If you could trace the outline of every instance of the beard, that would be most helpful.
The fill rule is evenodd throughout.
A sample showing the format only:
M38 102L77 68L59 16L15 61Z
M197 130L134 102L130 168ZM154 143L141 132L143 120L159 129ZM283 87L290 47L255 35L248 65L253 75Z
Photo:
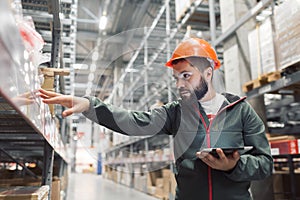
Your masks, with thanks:
M205 95L208 91L208 85L206 81L205 81L203 77L201 77L201 81L199 83L195 88L191 90L185 89L184 88L179 90L181 98L185 101L189 100L193 100L190 98L195 97L196 97L197 100L201 100ZM185 95L188 93L189 93L189 95Z

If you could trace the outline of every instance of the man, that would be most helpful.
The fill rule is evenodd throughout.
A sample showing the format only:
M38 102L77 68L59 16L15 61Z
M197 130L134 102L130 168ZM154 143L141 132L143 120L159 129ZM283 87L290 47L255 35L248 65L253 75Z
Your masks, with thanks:
M175 175L177 183L176 200L197 200L202 199L213 200L245 200L252 199L249 191L250 181L264 179L272 173L273 163L268 142L265 135L264 125L258 116L245 99L228 93L222 94L216 93L212 84L213 72L221 66L214 49L205 40L195 38L191 38L180 43L173 53L172 57L165 65L173 69L173 73L181 98L177 101L171 102L159 108L154 109L148 112L129 111L106 104L94 97L73 97L40 90L41 95L46 103L60 104L70 108L62 113L65 117L73 113L82 112L87 118L120 133L128 135L143 135L166 134L172 135L174 140L174 153L176 161L176 170ZM222 147L241 147L243 146L254 146L250 152L240 154L237 150L230 154L224 154ZM200 150L209 147L216 147L217 156Z

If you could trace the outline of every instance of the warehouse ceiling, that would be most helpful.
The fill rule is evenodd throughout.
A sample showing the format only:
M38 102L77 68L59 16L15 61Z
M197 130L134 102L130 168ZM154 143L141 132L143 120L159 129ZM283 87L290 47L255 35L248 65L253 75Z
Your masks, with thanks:
M104 99L108 97L113 87L113 69L116 67L124 67L134 52L139 46L142 40L144 33L143 27L150 27L157 12L162 5L162 0L147 0L143 1L139 0L116 0L112 1L108 0L94 1L79 1L78 6L77 33L76 46L75 85L75 95L81 96L87 94L87 84L90 79L94 79L90 94ZM99 30L99 22L102 15L107 15L107 24L104 30ZM90 76L92 63L96 65L96 69L93 77Z
M123 96L122 102L130 101L133 102L139 101L144 96L147 89L143 84L147 78L149 93L162 92L157 90L168 86L158 81L167 83L166 74L166 69L163 65L169 55L168 47L171 50L175 48L176 43L183 39L187 29L187 24L191 25L192 29L201 30L205 32L209 31L209 16L208 1L200 1L194 15L189 17L183 25L178 28L178 21L175 20L175 1L170 0L170 32L178 30L170 42L170 47L161 44L166 42L166 10L162 9L166 0L102 0L94 1L90 0L84 1L78 1L76 45L76 56L74 90L76 96L91 95L96 96L104 100L116 93L116 85L123 91L130 91L126 93L119 92L118 96ZM157 19L157 15L161 15L146 43L145 45L143 38ZM99 30L99 23L102 15L107 15L107 25L104 30ZM217 10L217 23L219 23L219 17L218 6L216 6ZM144 69L147 68L149 72L146 79ZM113 79L120 76L120 80ZM146 66L145 62L151 63ZM122 77L124 73L128 75ZM149 56L143 56L145 53ZM138 50L139 54L135 55Z

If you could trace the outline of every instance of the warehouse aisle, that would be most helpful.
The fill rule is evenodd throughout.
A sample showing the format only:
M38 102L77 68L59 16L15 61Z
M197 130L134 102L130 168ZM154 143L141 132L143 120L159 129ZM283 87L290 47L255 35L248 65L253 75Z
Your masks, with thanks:
M68 189L67 200L113 200L111 199L118 200L157 200L157 199L148 195L138 191L119 184L117 184L109 180L105 179L100 176L93 174L79 174L81 173L76 174L72 173L69 178L69 184Z

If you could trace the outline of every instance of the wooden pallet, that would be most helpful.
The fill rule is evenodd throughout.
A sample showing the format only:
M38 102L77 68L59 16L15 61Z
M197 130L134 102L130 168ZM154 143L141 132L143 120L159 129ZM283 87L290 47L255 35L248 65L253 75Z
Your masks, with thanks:
M243 86L243 90L244 92L248 92L256 88L260 87L269 83L277 80L281 78L281 72L279 71L274 71L276 72L271 72L266 74L260 75L259 78L255 79L245 83Z

